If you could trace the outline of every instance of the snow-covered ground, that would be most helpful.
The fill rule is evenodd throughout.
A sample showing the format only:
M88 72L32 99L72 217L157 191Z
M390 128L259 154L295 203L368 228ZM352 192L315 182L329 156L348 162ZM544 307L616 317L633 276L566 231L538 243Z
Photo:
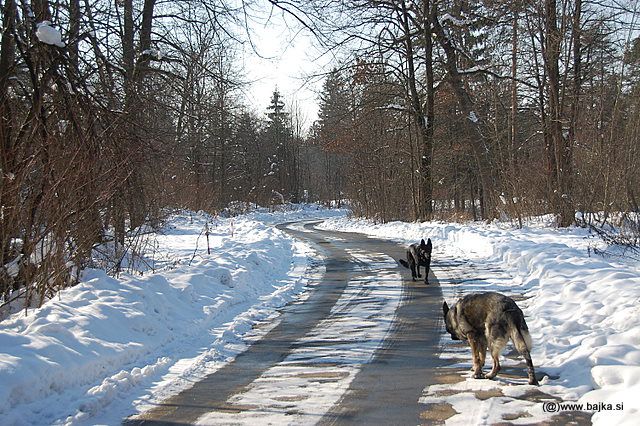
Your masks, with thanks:
M122 418L187 387L195 380L216 370L244 350L250 342L268 331L269 326L254 327L263 324L272 324L277 309L305 292L305 269L315 255L310 248L269 225L302 218L344 215L344 211L319 210L314 206L302 210L274 213L256 212L238 217L226 219L191 213L174 216L168 221L163 233L150 236L156 249L148 261L157 271L142 276L123 274L116 279L99 270L86 270L80 285L65 290L41 308L17 313L0 323L0 417L2 425L79 424L119 424ZM202 232L207 222L210 229L211 255L207 255L206 237Z
M218 369L275 325L277 308L305 294L305 270L318 254L275 228L273 224L305 218L324 218L326 228L360 232L409 243L428 237L433 240L435 259L454 259L480 274L461 284L443 268L434 267L435 274L441 279L446 300L453 304L461 291L492 290L519 296L518 304L523 308L534 342L533 359L538 369L552 376L543 380L540 390L566 401L623 404L623 410L597 412L592 419L599 424L635 423L640 405L640 276L638 263L589 255L594 241L584 229L557 230L538 225L516 230L498 224L394 223L379 225L346 217L346 211L330 211L307 207L302 210L276 213L257 212L227 219L195 214L175 215L162 233L154 236L153 273L112 278L97 270L86 270L82 283L65 291L39 309L15 314L0 323L0 417L3 425L42 424L119 424L122 418L188 386L193 381ZM468 379L457 385L457 394L443 397L438 384L425 389L421 402L430 403L435 398L449 402L458 413L447 421L453 424L501 421L503 413L527 413L531 416L517 420L532 423L549 417L541 405L514 398L533 387L498 376L496 381ZM265 374L264 381L272 381L293 374L286 362ZM504 397L479 400L473 391L498 387ZM261 397L261 381L238 398L250 400ZM470 361L469 352L445 351L444 355L459 359L461 365ZM206 255L206 242L202 231L208 221L212 254ZM450 341L443 335L445 349ZM202 419L206 424L217 419Z
M338 218L324 222L323 228L359 232L410 243L430 236L434 245L434 259L456 259L479 271L477 277L467 277L462 284L434 265L434 273L441 278L445 298L451 305L462 292L495 291L518 296L534 341L532 357L537 368L553 377L542 380L539 390L559 398L563 402L589 403L598 407L587 411L596 413L591 420L596 424L637 424L640 407L640 266L637 262L603 258L592 254L592 247L598 244L586 230L578 228L560 230L547 227L540 223L519 230L498 224L402 223L374 224L369 221ZM448 401L459 414L447 420L451 424L499 423L505 413L529 413L520 422L531 424L549 417L543 410L570 410L559 406L530 403L507 397L518 397L533 387L503 380L499 377L494 381L471 379L470 374L466 381L456 386L459 391L469 391L449 396L433 396L449 385L438 385L426 390L422 402ZM507 398L483 400L474 397L474 391L498 388ZM470 363L470 353L466 351L453 356ZM450 344L450 339L443 335L443 345Z

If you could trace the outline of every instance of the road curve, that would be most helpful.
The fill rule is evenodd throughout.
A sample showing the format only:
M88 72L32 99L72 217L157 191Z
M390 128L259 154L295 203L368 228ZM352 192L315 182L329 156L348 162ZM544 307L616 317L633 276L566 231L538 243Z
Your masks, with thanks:
M312 264L307 272L311 289L304 303L293 303L283 308L279 324L233 361L188 389L164 401L151 410L124 422L129 425L298 423L303 424L420 424L425 406L418 403L424 387L437 382L434 369L444 364L438 357L440 335L442 331L441 314L442 293L436 277L431 275L429 285L411 281L409 272L398 266L394 260L404 256L404 247L392 242L370 238L361 234L316 230L316 222L280 224L280 229L310 244L324 257L324 265Z

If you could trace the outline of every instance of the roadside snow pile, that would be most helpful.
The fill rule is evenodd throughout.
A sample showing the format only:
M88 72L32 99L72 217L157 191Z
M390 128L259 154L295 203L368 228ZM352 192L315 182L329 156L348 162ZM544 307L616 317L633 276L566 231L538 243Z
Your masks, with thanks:
M309 257L313 256L309 248L265 223L285 221L291 217L324 214L312 208L294 214L260 213L228 219L213 218L202 214L178 215L168 222L163 235L156 235L157 257L165 259L155 273L142 276L123 275L116 279L99 270L86 270L80 284L63 291L40 309L15 314L0 324L0 415L3 425L100 422L117 423L140 406L187 387L192 381L217 369L248 347L246 338L255 338L260 333L252 329L255 325L276 315L276 310L306 288L304 275ZM207 255L207 245L201 232L209 223L211 255Z
M434 245L434 274L438 275L438 254L463 260L471 260L482 269L504 269L511 277L510 289L505 291L505 282L484 288L511 294L521 294L525 299L518 304L523 308L534 342L533 359L540 369L558 379L544 378L540 391L558 396L565 401L577 400L582 403L612 404L613 411L602 410L591 417L595 424L636 422L640 405L640 319L640 275L638 262L612 261L601 256L589 256L593 241L586 230L576 228L564 230L536 227L514 230L498 225L467 225L436 223L402 223L375 224L360 220L334 219L323 223L324 228L363 233L410 243L430 236ZM616 404L623 404L623 410L615 410Z

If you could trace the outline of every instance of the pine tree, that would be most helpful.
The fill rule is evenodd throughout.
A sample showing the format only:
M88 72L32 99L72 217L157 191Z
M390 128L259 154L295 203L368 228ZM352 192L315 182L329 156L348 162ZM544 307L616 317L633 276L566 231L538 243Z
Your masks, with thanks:
M350 96L343 76L334 68L325 80L320 98L319 118L317 124L317 143L322 153L319 167L326 184L322 186L320 196L324 199L333 199L339 202L345 189L346 180L344 174L345 166L348 161L348 154L353 148L353 125Z
M283 198L294 202L298 201L299 184L298 183L298 164L297 151L293 139L289 113L285 109L285 104L280 93L276 87L273 93L270 104L267 109L268 122L265 136L265 140L268 146L268 150L271 154L269 158L270 160L269 170L266 175L274 176L275 180L270 186L274 196Z

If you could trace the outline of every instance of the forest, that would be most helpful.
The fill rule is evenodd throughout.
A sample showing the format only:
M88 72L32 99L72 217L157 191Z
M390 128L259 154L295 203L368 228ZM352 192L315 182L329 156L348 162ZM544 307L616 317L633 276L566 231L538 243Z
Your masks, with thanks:
M293 202L348 203L354 214L383 222L394 220L506 220L520 227L527 216L552 215L557 226L588 225L594 212L601 223L637 220L640 182L640 26L637 0L586 2L579 0L512 1L478 0L312 0L308 1L140 0L91 1L85 0L6 0L1 4L2 30L0 53L0 291L3 303L20 290L36 305L77 281L81 270L91 265L117 274L148 228L158 228L167 212L182 209L220 214L254 205L271 206ZM251 78L243 72L240 45L252 42L246 19L269 7L315 37L319 48L335 57L335 65L316 76L323 78L318 120L307 127L298 111L274 88L268 111L256 111L242 99L242 90Z

